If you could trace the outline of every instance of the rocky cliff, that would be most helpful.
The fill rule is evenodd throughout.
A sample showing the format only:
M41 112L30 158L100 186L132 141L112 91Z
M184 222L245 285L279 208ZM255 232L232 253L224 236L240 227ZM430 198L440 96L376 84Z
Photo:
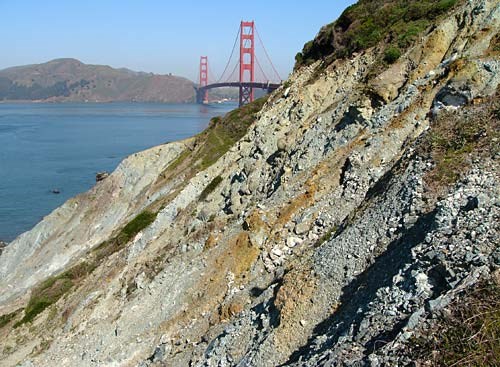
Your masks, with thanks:
M9 101L15 100L61 102L100 102L123 101L148 102L170 102L181 103L194 101L195 92L193 83L187 79L171 75L159 75L151 73L137 72L122 68L118 69L102 65L91 65L85 64L75 59L57 59L41 64L21 66L0 70L0 100Z
M500 5L494 0L461 1L436 16L394 58L386 58L392 45L390 36L335 54L345 44L342 31L354 38L358 24L350 15L363 13L362 8L348 8L349 21L334 23L335 35L324 41L325 28L311 45L305 47L291 78L270 97L213 120L207 130L191 139L150 149L127 158L112 175L90 190L66 203L6 248L0 258L0 318L1 364L7 366L144 366L405 365L411 362L444 365L443 361L498 364L499 350L494 338L473 345L475 335L488 332L498 336L495 317L469 336L470 354L464 355L439 347L437 335L456 335L456 310L469 310L488 294L488 311L472 315L499 315L500 250L498 241L500 208L499 159ZM493 289L476 298L473 290Z

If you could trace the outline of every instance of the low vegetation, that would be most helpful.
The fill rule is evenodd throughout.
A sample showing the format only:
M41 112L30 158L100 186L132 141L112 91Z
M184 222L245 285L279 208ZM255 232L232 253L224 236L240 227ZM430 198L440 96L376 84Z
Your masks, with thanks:
M30 322L39 314L47 308L56 302L68 291L76 284L87 276L92 271L95 269L95 264L86 262L83 262L74 266L65 272L56 276L49 278L33 290L29 302L24 311L24 315L22 319L15 323L14 327L17 327L25 323Z
M17 317L16 316L20 313L20 310L16 310L16 311L0 316L0 329L7 325L8 324L13 320Z
M210 193L214 191L217 186L222 182L222 177L220 176L216 176L205 188L201 193L199 199L201 200L199 201L205 200Z
M45 63L11 68L0 71L0 100L78 100L82 102L86 100L111 101L128 101L132 99L138 101L161 102L189 102L194 100L194 90L191 81L171 75L167 78L159 78L155 75L147 73L132 73L128 70L114 69L104 65L88 65L74 59L57 59Z
M414 340L415 350L415 359L430 361L432 365L445 366L500 366L500 287L493 282L481 284L465 293L462 298L458 299L450 306L451 312L439 322L437 327L427 337Z
M145 210L123 227L116 236L104 242L92 251L86 260L72 267L64 273L50 278L34 289L22 319L15 323L16 327L32 321L36 316L55 303L72 288L77 285L108 257L121 249L142 230L150 225L156 218L157 212ZM208 167L214 163L225 153L247 132L248 128L255 120L255 116L267 100L267 96L231 112L223 117L217 117L212 119L208 128L196 137L195 148L191 150L187 149L168 167L166 173L177 174L188 168L188 176ZM222 181L221 177L217 175L200 194L200 200L204 200ZM0 321L0 325L6 324L17 315L4 315Z
M192 147L186 150L168 166L161 176L166 180L175 177L183 176L187 179L196 173L207 168L217 161L224 154L240 139L245 135L249 126L256 120L256 113L260 111L265 102L267 101L268 95L267 95L249 104L234 110L222 117L216 117L212 118L207 129L196 136Z
M186 148L164 171L160 176L160 180L155 183L155 185L163 185L167 182L177 182L176 188L172 192L172 194L155 202L152 207L157 210L166 205L173 196L186 185L189 179L199 172L209 167L213 164L222 156L239 140L245 135L249 127L256 119L256 115L262 108L264 104L268 99L267 95L249 104L234 110L222 117L216 117L212 118L208 127L191 141ZM210 192L206 191L201 194L200 200L204 200ZM204 190L211 190L209 187Z
M157 213L153 213L149 211L143 211L126 225L120 232L116 238L116 239L120 244L124 244L134 237L142 230L148 226L156 219Z
M333 226L324 233L316 242L314 246L314 247L318 247L322 245L322 244L331 240L335 235L338 230L338 226Z
M265 96L251 103L230 112L223 117L216 117L212 119L208 128L197 137L197 144L200 148L193 157L197 163L197 167L200 171L206 169L214 163L223 155L246 133L248 128L255 120L255 115L262 107L267 100L268 96Z
M132 239L142 230L151 224L156 218L157 214L146 210L142 212L128 223L125 227L123 227L117 235L109 240L105 241L92 251L92 255L93 263L98 264L96 266L105 259L114 253L118 251L127 243Z
M167 167L167 171L174 171L179 167L181 166L184 161L188 158L190 154L190 150L189 149L185 149L182 153L180 153L178 157Z
M401 55L401 52L399 48L392 46L388 48L387 48L384 53L384 61L390 64L391 64L398 60Z
M5 77L0 77L0 100L34 100L47 99L53 97L67 97L76 89L86 86L89 82L83 79L79 82L69 84L67 81L61 81L57 82L52 85L44 87L36 83L28 86L16 83Z
M336 21L323 27L315 39L305 44L302 51L296 55L296 68L305 65L309 65L318 60L323 59L328 64L334 60L351 56L354 52L358 52L374 46L385 39L389 51L385 55L384 60L390 63L395 61L400 56L401 52L410 46L422 32L431 26L434 19L450 10L459 0L361 0L347 8Z
M144 211L137 216L121 229L117 236L103 243L95 249L92 252L88 259L72 267L63 273L49 278L33 290L29 302L25 309L23 318L14 324L15 328L33 320L36 316L55 303L73 287L77 285L97 268L101 264L103 260L119 250L138 233L149 225L155 220L157 213L153 213L148 211Z

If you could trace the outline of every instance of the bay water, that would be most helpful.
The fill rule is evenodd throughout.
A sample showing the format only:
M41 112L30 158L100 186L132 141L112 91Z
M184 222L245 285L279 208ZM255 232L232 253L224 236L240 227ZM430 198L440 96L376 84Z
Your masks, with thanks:
M111 172L126 156L153 146L195 135L206 127L212 117L222 115L235 108L235 104L198 105L194 104L112 103L100 104L78 103L51 104L47 103L0 103L0 240L10 242L18 235L30 229L45 216L68 199L91 188L95 183L96 172L106 171Z

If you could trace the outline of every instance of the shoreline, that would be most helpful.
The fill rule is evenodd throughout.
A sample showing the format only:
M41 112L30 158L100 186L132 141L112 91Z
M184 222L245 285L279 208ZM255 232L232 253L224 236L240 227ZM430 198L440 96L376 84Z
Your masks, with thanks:
M108 104L121 103L144 104L166 104L171 105L180 104L184 104L188 105L199 104L195 102L173 102L151 101L129 101L125 100L109 101L61 101L39 100L0 100L0 105L5 104L62 104L72 104L70 103L79 104ZM226 101L212 101L207 105L214 104L222 104L237 103L237 100L228 100Z
M33 209L19 204L14 206L21 216L17 219L9 218L7 209L0 211L0 240L8 245L21 235L30 230L45 216L62 204L64 200L89 190L95 183L95 173L105 171L112 172L128 156L165 143L194 136L208 124L211 116L222 115L238 107L230 103L205 106L190 104L129 103L121 102L103 104L91 103L35 103L23 104L19 102L12 104L0 104L0 111L15 111L13 116L17 116L15 121L8 118L0 118L2 126L12 125L16 126L22 120L39 126L40 119L45 120L49 114L54 122L58 120L60 124L45 126L44 133L40 132L42 139L48 139L47 130L51 137L69 137L81 127L91 135L97 130L82 121L107 121L100 133L111 137L114 133L105 126L118 126L128 138L112 144L106 143L106 148L100 148L104 144L91 145L83 144L88 138L76 139L71 147L60 141L50 146L57 151L57 160L46 160L46 155L41 155L40 161L31 167L30 176L37 177L38 187L32 191L38 204ZM44 176L42 166L51 169L73 169L77 166L86 169L85 173L55 173L50 176ZM16 197L21 190L15 186L20 182L13 180L4 183L5 189L0 195L4 200L7 192ZM79 153L72 156L68 164L62 152L77 149ZM133 131L138 121L143 124L141 130L145 132L138 135ZM8 130L6 134L0 134L0 143L8 145ZM64 124L72 116L79 116L76 122ZM175 129L170 128L176 121L181 121L182 125ZM9 163L2 157L0 165L10 167ZM60 190L59 196L53 193L54 188ZM22 148L32 152L32 145ZM187 120L183 118L179 120L177 115L187 116ZM23 111L35 111L25 116ZM146 131L156 131L161 133L150 134ZM18 177L24 183L26 178Z

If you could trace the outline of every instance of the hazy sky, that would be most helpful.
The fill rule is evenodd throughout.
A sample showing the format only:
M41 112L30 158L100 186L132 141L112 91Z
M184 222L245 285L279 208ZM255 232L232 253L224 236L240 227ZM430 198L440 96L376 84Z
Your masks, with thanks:
M276 67L284 79L291 70L295 54L300 51L304 43L313 38L321 26L336 19L345 7L356 1L350 0L278 1L274 0L232 1L210 1L184 0L178 1L156 0L0 0L0 69L12 66L44 62L56 58L69 57L76 58L85 63L110 65L114 67L126 67L134 70L161 73L170 73L187 77L193 80L197 78L199 55L208 55L211 69L215 74L222 72L234 42L241 20L255 20L258 31Z

